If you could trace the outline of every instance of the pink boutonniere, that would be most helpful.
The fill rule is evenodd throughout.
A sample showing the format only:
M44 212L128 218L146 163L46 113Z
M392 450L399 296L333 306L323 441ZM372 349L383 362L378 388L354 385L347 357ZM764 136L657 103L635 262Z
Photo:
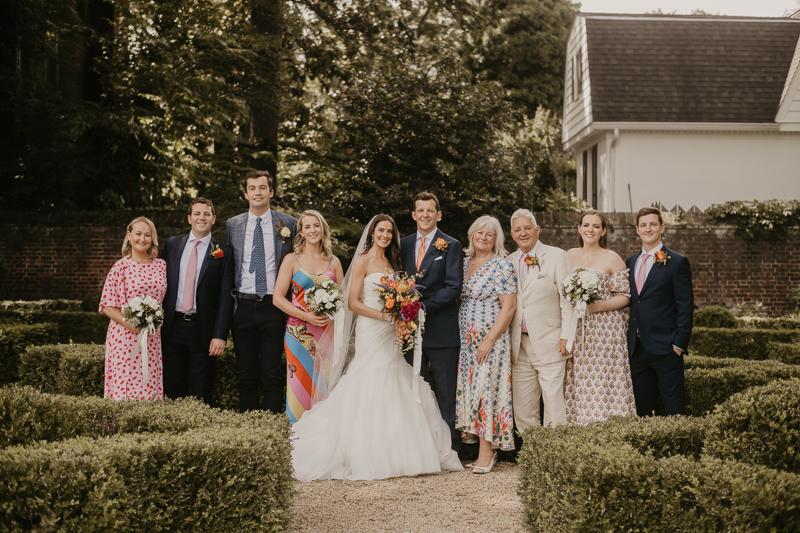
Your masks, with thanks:
M654 262L655 263L661 266L662 266L666 265L667 261L667 260L671 258L671 256L666 255L666 253L662 250L660 250L655 253L653 258Z

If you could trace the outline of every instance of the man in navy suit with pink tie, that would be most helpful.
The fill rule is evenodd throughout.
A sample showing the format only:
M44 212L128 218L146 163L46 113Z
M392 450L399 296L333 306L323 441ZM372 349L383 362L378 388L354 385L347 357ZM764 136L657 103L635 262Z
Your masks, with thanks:
M643 249L626 260L631 282L631 309L627 335L632 379L638 416L647 416L658 414L660 389L666 415L686 415L684 391L684 366L683 355L687 353L693 320L693 293L691 272L688 258L665 247L661 241L664 228L661 212L655 208L642 208L637 214L636 230L642 241Z

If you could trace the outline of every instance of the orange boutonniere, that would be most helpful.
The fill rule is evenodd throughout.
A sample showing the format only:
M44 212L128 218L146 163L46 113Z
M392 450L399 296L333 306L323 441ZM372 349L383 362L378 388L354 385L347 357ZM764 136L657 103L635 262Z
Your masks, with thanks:
M662 250L660 250L655 253L653 259L655 261L653 262L662 266L666 265L667 260L671 258L671 256L666 255L666 253Z
M283 243L290 235L291 237L291 232L289 228L285 224L282 220L274 226L278 234L281 238Z
M440 237L435 241L434 245L437 250L442 252L446 251L449 245L444 239Z
M210 249L209 256L213 259L219 259L224 257L224 253L223 251L218 244L216 245Z
M539 267L540 269L540 263L538 257L534 255L527 255L524 260L525 263L532 268L535 267Z

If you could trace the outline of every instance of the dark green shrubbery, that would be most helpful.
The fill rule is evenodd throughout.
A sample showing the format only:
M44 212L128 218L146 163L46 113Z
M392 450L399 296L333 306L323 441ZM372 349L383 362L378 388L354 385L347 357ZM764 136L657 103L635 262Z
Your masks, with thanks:
M773 342L768 344L769 356L770 359L780 361L789 364L800 364L800 344L784 343L777 343Z
M45 439L58 441L30 446L8 446L0 454L0 531L58 530L63 531L283 531L293 493L289 435L290 430L285 418L263 413L234 414L217 411L192 400L177 402L118 402L96 398L77 398L40 394L29 388L0 389L0 411L4 444L25 444Z
M702 368L706 369L719 368L731 366L737 366L750 363L751 361L737 358L724 358L708 357L700 355L688 355L684 357L684 369L687 370L697 368Z
M42 392L55 393L77 396L102 396L104 388L104 365L105 349L104 345L88 344L67 344L30 347L20 357L19 376L21 385L29 385Z
M739 364L729 364L717 367L690 367L685 372L685 383L687 414L694 416L701 416L712 411L714 407L722 403L735 394L754 386L762 386L776 380L800 377L800 366L794 365L788 365L775 361L754 361L740 360ZM731 360L721 359L726 362Z
M20 322L29 324L52 323L58 325L58 342L67 344L72 342L77 343L104 343L109 322L109 318L97 312L67 311L44 309L11 309L7 310L0 310L0 322Z
M690 352L711 357L732 357L755 360L769 359L769 342L792 343L800 341L800 330L774 329L757 329L705 328L695 327L692 332L689 348Z
M695 310L693 316L693 327L720 328L737 328L737 320L731 311L721 306L706 306Z
M0 310L6 311L11 310L41 310L45 309L49 310L68 311L79 311L81 308L81 301L77 300L57 299L50 299L48 300L22 301L12 301L10 300L0 301Z
M748 317L750 318L739 318L736 320L738 327L752 329L766 329L771 330L775 329L782 330L796 330L800 329L800 320L788 317L760 318Z
M706 442L706 452L719 458L758 464L777 469L800 473L800 379L773 382L764 387L753 388L734 396L714 411Z
M102 290L98 290L87 295L80 303L80 310L87 312L98 312L102 294Z
M794 532L800 530L800 422L800 379L776 382L735 395L717 408L713 415L702 418L619 418L586 426L532 427L525 431L523 448L519 456L520 480L518 491L523 503L526 524L530 530L541 532L583 531L710 532L727 531L758 532ZM737 368L758 363L727 366Z
M56 342L57 336L57 326L53 324L36 324L32 325L22 324L5 324L0 326L0 386L17 381L19 377L18 371L20 354L29 346L45 344Z
M213 406L218 408L239 411L239 406L238 373L235 354L232 341L229 340L223 353L218 357L213 392Z

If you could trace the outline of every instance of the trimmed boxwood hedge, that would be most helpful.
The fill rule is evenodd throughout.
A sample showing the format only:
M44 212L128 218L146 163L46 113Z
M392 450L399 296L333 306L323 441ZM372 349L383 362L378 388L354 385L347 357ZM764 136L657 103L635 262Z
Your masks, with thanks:
M782 343L775 343L773 342L768 345L770 359L777 360L789 364L800 364L800 344Z
M719 458L748 462L800 474L800 379L773 382L763 387L752 388L734 396L714 411L706 441L706 452Z
M21 301L14 301L8 300L0 301L0 310L33 310L44 309L64 311L77 311L81 310L81 300L53 299L44 299L46 300Z
M9 309L0 311L0 321L7 322L21 322L29 324L46 323L58 324L58 342L65 343L104 343L110 319L106 316L97 312L71 311L44 309Z
M19 384L31 386L42 392L48 392L79 396L102 396L104 389L104 367L105 349L104 345L88 344L77 344L67 345L62 344L29 347L26 352L20 355Z
M737 328L737 323L736 318L731 311L721 306L707 306L694 310L693 315L693 323L694 327L723 328Z
M782 317L762 318L751 317L747 318L737 318L736 320L738 327L749 329L767 329L800 330L800 320L793 319L788 317Z
M0 386L17 381L20 377L18 372L20 355L28 346L47 344L56 342L57 336L57 326L53 324L5 324L0 326Z
M286 417L260 412L241 414L214 410L193 399L174 402L118 402L97 398L78 398L40 393L29 387L8 387L0 390L0 437L5 448L0 451L0 531L42 531L47 530L91 532L129 530L166 531L283 531L287 523L287 512L293 495L290 432Z
M769 359L769 342L792 343L800 342L800 330L778 329L701 328L695 327L692 332L689 348L691 353L712 357L732 357L755 360Z
M712 411L714 407L722 403L735 394L754 386L763 386L773 381L778 380L800 377L800 365L789 365L775 361L755 361L739 360L738 363L723 364L717 367L691 367L685 370L685 386L687 414L694 416L701 416ZM721 362L728 363L730 359L720 359Z
M698 447L710 419L670 418L631 418L586 426L532 427L525 431L523 447L518 459L520 470L518 490L523 505L525 525L533 532L594 531L703 532L733 531L794 532L800 527L800 475L701 455ZM673 444L671 433L678 437Z

